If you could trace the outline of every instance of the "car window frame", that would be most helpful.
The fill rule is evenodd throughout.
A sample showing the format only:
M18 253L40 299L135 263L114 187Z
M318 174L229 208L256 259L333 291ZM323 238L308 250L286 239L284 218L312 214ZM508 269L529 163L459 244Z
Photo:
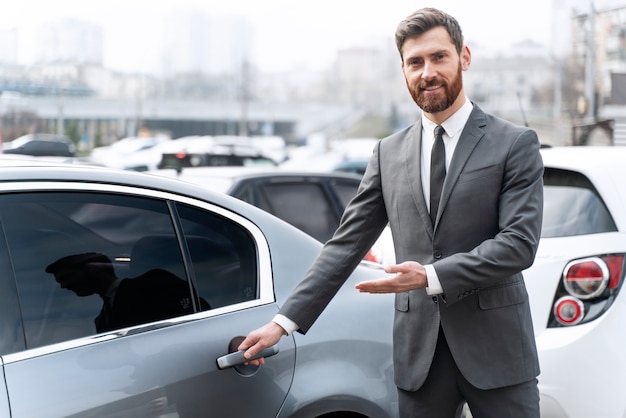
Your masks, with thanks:
M166 327L209 318L250 308L269 304L275 302L269 244L261 230L252 222L238 213L206 201L162 190L150 189L137 185L110 184L74 181L27 181L3 184L0 194L15 193L62 192L89 192L119 194L155 199L159 199L169 202L184 204L203 210L209 211L238 224L247 231L256 244L257 254L257 285L258 297L255 299L174 318L167 319L148 324L142 324L100 334L96 334L3 355L2 359L6 364L16 362L60 351L84 346Z

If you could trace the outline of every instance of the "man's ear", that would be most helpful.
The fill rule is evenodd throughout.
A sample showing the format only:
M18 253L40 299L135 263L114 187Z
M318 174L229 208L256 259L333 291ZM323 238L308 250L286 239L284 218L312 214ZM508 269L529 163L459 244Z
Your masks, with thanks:
M461 69L464 71L468 70L471 64L471 52L468 46L464 45L460 55L461 63Z

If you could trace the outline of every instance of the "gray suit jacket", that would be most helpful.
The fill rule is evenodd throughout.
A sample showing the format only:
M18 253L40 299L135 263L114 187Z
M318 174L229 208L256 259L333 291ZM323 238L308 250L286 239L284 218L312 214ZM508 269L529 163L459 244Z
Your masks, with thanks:
M307 331L388 223L392 230L397 262L417 261L423 264L433 263L445 293L434 299L421 289L396 295L394 329L394 364L396 385L405 390L418 390L425 380L431 364L440 323L459 369L474 386L485 390L529 381L540 373L527 294L521 271L532 264L540 236L543 200L543 165L539 151L540 146L536 133L530 129L516 126L484 112L475 105L456 147L444 185L436 223L433 229L421 184L421 121L380 141L375 148L357 195L347 207L341 224L305 277L279 312L298 324L302 333Z

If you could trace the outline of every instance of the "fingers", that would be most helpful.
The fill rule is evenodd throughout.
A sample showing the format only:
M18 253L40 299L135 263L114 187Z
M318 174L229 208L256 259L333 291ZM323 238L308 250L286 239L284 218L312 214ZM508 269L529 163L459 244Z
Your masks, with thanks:
M257 355L262 350L277 344L280 339L284 334L284 329L274 322L271 322L249 333L247 337L240 344L237 349L239 351L246 351L243 357L251 358ZM261 365L259 364L264 364L264 358L254 360L250 361L250 364Z
M399 264L389 265L384 267L385 272L390 274L399 273L408 273L422 266L419 263L411 261L407 261Z
M394 286L392 282L388 279L384 279L382 280L375 280L363 282L358 283L355 287L359 292L364 293L393 293Z
M400 264L385 266L385 272L392 275L385 278L358 283L355 287L362 293L374 293L378 294L385 293L399 293L421 288L426 287L427 283L426 277L423 266L416 262L404 262Z

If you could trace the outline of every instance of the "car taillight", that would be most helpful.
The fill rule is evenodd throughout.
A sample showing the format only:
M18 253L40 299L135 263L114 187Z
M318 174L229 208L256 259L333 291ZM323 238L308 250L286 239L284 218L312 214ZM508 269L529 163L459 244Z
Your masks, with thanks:
M574 325L580 322L583 318L585 313L584 304L578 299L574 297L565 296L556 301L553 314L554 314L558 322L564 325Z
M566 266L563 275L563 283L568 293L581 299L590 299L599 295L606 289L609 279L609 269L606 262L597 257L573 261Z
M551 315L548 326L552 327L569 326L589 322L601 316L612 305L624 279L624 253L615 255L603 255L574 260L568 263L563 271L561 283L556 294Z
M365 261L368 261L378 263L382 263L382 254L381 250L377 247L373 246L368 252L364 258Z

